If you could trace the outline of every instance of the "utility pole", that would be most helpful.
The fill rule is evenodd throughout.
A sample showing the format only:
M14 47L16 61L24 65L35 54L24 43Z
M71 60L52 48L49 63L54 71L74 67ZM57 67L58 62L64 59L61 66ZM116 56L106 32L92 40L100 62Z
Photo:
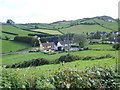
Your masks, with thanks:
M67 31L68 36L67 34L68 38L67 36L68 42L68 54L70 54L70 42L69 33Z
M43 48L42 44L40 40L40 37L38 37L39 44L40 46L40 50L43 50Z

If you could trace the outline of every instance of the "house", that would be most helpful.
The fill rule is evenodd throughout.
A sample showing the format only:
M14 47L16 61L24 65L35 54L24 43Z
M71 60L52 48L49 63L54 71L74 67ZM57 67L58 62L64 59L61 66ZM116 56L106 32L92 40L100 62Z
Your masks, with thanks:
M91 31L90 36L94 36L95 34L96 33L92 32Z
M71 46L72 45L76 45L76 43L74 43L74 42L70 40L65 40L67 41L59 41L57 44L57 48L58 50L62 50L66 48L67 47Z
M80 51L79 46L77 46L73 45L72 47L71 45L70 51L79 51L79 49Z
M120 37L112 37L114 38L110 38L110 42L108 43L120 43Z
M107 33L105 32L101 32L100 34L102 37L107 36Z
M36 29L36 27L35 26L31 26L28 28L32 29Z
M54 51L56 48L56 46L54 42L45 42L47 43L42 43L42 45L43 51L47 52Z

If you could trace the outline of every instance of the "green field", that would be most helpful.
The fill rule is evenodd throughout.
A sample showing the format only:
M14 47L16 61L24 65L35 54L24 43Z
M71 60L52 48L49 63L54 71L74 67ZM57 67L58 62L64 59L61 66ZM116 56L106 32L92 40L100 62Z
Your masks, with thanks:
M97 49L106 50L113 49L112 46L113 45L106 44L108 45L104 44L96 44L94 45L90 45L88 46L90 50L91 49Z
M118 31L118 23L116 22L109 22L101 20L95 19L94 20L102 25L111 29L114 31Z
M56 34L57 36L57 34L60 35L62 34L56 30L52 30L42 29L33 29L31 30L36 31L46 33L54 35Z
M100 31L103 32L101 31L107 32L111 32L111 30L104 28L98 25L76 25L78 26L73 26L68 28L62 29L59 30L62 31L64 33L76 33L89 32L87 33Z
M9 34L3 33L2 34L2 38L5 38L7 36L9 38L14 39L14 38L16 35Z
M17 51L22 49L31 48L31 46L27 44L23 43L21 43L13 41L4 40L0 40L2 43L2 53L16 52Z
M106 66L110 66L115 67L115 59L111 58L106 58L108 59L93 60L79 60L71 62L65 63L64 66L63 66L59 64L44 65L35 67L22 68L20 69L21 68L17 69L19 68L15 69L6 69L9 71L15 72L21 77L25 76L25 78L31 78L29 76L33 75L38 76L42 75L47 76L51 75L50 74L50 72L56 72L54 71L58 70L58 68L62 67L69 68L73 68L74 69L75 68L79 70L83 70L87 67L91 67L95 65L100 66L104 66L102 67Z
M53 23L52 24L50 24L56 28L65 28L70 26L70 21L63 21L59 22Z
M24 35L33 34L38 34L38 33L27 31L25 31L21 29L14 27L11 25L2 25L2 31L13 33L20 35ZM8 34L8 38L9 36L11 34ZM4 38L4 33L3 36Z
M52 55L48 55L38 52L40 53L29 53L21 54L7 55L6 55L2 57L3 64L2 62L3 66L5 64L10 65L16 63L30 60L40 58L44 58L50 60L54 60L59 58L60 56L68 54L66 53ZM70 54L81 56L102 56L108 54L112 54L110 55L116 56L115 52L116 53L115 51L99 51L89 50L87 51L82 51L74 52L70 52Z

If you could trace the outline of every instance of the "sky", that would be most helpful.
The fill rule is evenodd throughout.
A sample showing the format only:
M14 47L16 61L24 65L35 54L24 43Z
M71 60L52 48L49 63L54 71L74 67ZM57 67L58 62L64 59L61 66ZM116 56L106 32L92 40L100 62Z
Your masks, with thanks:
M89 17L102 16L104 15L113 17L114 18L118 18L118 4L119 0L0 0L0 22L6 22L8 18L9 19L12 19L14 22L19 23L51 23L56 21L69 20L73 20L85 18Z

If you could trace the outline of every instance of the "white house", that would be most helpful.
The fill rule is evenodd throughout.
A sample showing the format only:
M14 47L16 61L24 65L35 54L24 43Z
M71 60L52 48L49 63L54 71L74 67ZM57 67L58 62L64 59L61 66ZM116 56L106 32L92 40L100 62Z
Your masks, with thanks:
M64 48L68 47L72 45L76 45L76 43L74 43L74 42L70 40L65 40L67 41L59 41L57 44L57 49L60 48L62 49L60 50L66 49Z

